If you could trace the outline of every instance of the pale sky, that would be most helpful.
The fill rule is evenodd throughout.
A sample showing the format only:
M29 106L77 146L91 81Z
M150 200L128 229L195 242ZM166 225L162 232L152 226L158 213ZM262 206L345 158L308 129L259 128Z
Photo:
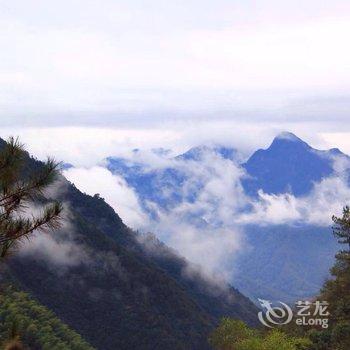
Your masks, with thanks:
M350 2L337 0L281 1L241 1L209 0L165 1L72 0L68 1L6 0L0 2L0 128L3 136L12 133L23 134L30 147L34 140L27 137L36 128L104 128L105 132L128 130L130 146L138 144L133 139L140 140L140 132L150 132L146 138L170 140L162 135L175 132L178 146L184 130L189 134L199 129L199 141L213 137L227 141L234 133L245 139L239 142L246 148L251 139L250 148L265 145L272 134L285 129L296 132L317 146L337 146L350 153L349 133L350 87L350 48L348 41L350 30ZM252 130L260 132L262 142L249 135ZM184 138L183 146L196 142Z

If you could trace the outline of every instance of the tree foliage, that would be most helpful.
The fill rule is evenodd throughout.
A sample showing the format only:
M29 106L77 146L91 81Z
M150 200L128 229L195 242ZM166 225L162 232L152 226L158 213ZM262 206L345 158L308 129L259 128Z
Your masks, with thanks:
M328 317L329 321L329 328L325 329L320 329L316 327L309 327L305 328L295 327L288 325L287 330L290 334L303 334L311 340L311 345L306 349L311 350L350 350L350 243L350 208L346 206L341 217L333 216L333 233L342 247L336 255L336 260L334 265L330 271L332 276L324 285L317 299L327 301L329 305L328 309L330 313Z
M14 286L8 285L0 290L0 344L6 349L20 349L29 348L32 350L64 350L68 349L83 350L91 350L93 349L82 337L59 320L53 313L33 299L26 293L17 290ZM22 342L26 347L22 346Z
M24 161L26 153L22 144L16 139L10 138L3 149L0 152L0 258L3 258L11 252L18 244L22 240L29 237L34 232L38 230L44 231L57 228L60 222L60 215L62 211L62 205L58 202L44 204L44 198L43 194L45 189L54 182L58 174L57 170L58 164L52 159L48 159L40 171L33 174L26 174L24 171ZM35 201L36 205L41 202L42 204L40 211L34 215L32 207Z
M225 350L238 350L238 344L245 340L254 336L254 331L248 328L246 324L242 321L232 319L228 317L224 317L221 321L219 325L211 335L209 339L210 344L216 349Z
M333 232L333 233L338 240L339 244L345 244L349 247L345 247L348 249L348 253L349 253L350 247L350 207L346 206L343 210L343 215L341 218L334 216L332 217L334 223Z
M211 335L208 342L217 350L299 350L306 349L310 342L304 338L290 336L279 330L273 330L267 333L260 332L249 328L244 322L228 318L223 318L218 326Z
M311 350L346 350L350 349L350 209L347 205L343 210L342 217L333 216L334 225L333 230L334 235L343 248L336 254L336 261L331 270L332 278L325 283L321 291L320 299L328 301L330 312L330 328L326 331L321 331L313 330L310 335L314 344Z

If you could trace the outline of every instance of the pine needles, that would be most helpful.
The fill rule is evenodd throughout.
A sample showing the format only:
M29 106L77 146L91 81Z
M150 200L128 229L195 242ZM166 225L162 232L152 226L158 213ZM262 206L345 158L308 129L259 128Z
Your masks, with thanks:
M56 180L58 173L58 163L49 158L39 171L24 178L23 173L23 169L26 153L23 146L18 139L11 137L4 148L0 152L0 258L7 256L23 239L28 238L36 231L43 231L45 232L59 228L61 219L61 215L63 208L61 203L57 202L47 204L42 206L40 213L28 213L30 211L29 202L43 202L44 198L44 190Z

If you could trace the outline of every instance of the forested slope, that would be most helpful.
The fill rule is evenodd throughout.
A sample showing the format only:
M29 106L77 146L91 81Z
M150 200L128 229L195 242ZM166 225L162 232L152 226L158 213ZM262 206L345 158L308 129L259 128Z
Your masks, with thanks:
M257 310L253 304L236 290L221 288L198 276L188 278L183 272L184 260L159 248L159 254L150 254L138 241L136 233L125 226L119 217L105 201L97 196L93 197L85 195L63 178L55 191L55 197L64 202L69 209L67 219L70 223L63 231L54 234L57 253L68 245L74 248L61 262L54 261L42 249L31 254L18 254L7 262L13 278L19 281L22 289L30 293L41 303L56 313L58 317L79 333L94 347L105 350L126 349L208 349L207 337L221 316L227 315L242 319L251 324L255 323ZM39 168L42 164L28 157L27 162L26 173Z

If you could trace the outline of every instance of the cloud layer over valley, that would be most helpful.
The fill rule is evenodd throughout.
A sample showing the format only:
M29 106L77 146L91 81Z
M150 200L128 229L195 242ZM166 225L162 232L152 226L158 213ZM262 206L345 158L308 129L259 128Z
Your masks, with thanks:
M158 238L176 250L190 261L201 266L210 274L219 273L228 280L233 280L235 273L235 257L249 248L245 238L245 225L267 226L272 225L312 225L322 227L330 226L332 214L340 214L342 207L350 201L350 189L348 183L349 160L344 156L335 157L332 162L335 172L330 176L314 183L309 193L299 196L289 192L278 194L266 193L261 189L255 197L246 195L242 181L250 176L240 164L240 158L235 151L234 156L227 158L210 147L199 147L179 157L172 157L166 152L137 150L127 159L117 159L113 169L113 158L100 166L88 168L70 168L63 174L80 189L92 195L99 193L116 211L128 226L142 231L155 233ZM116 170L121 160L126 167L124 175ZM135 185L135 176L140 178L140 182ZM157 193L148 194L153 191Z

